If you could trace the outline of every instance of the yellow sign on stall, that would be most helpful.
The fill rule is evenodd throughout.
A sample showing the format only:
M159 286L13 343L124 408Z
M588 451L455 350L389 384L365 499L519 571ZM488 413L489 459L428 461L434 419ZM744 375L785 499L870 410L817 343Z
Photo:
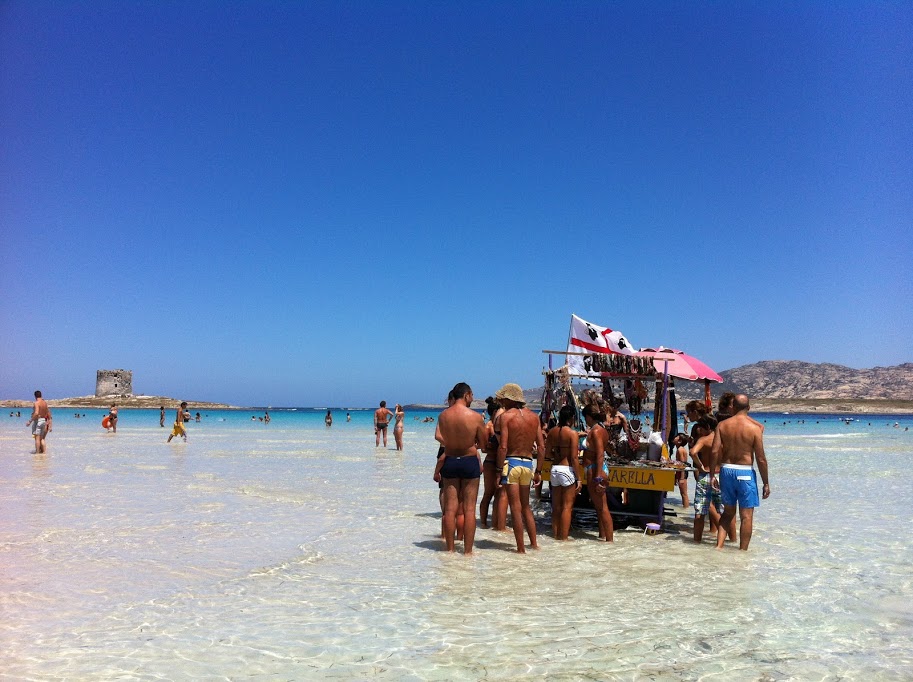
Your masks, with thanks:
M668 468L624 466L609 466L609 472L606 482L607 487L651 490L658 491L672 491L675 487L675 477L676 469ZM546 459L542 474L543 480L550 481L550 474L551 462ZM584 482L587 482L587 475L584 471Z
M673 491L675 484L675 470L670 468L609 466L609 473L606 483L607 487L652 490L659 491Z

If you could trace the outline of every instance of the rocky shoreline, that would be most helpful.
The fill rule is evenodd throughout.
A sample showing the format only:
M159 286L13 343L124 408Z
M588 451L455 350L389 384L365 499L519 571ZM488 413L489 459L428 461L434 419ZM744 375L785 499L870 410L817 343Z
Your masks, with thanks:
M83 396L59 399L47 399L48 405L52 408L109 408L113 402L121 409L156 409L163 406L167 409L175 409L180 406L182 399L157 396L131 396L127 397L115 396L98 397L94 396ZM250 409L222 403L186 400L190 408L211 409ZM0 408L11 409L32 408L33 400L2 400L0 404Z

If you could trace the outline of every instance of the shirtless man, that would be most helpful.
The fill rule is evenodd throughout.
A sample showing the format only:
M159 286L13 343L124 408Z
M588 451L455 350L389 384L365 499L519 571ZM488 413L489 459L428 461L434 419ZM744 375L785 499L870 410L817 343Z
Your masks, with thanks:
M381 434L383 438L383 444L386 449L387 445L387 431L390 418L394 414L386 406L386 401L382 400L374 414L374 420L376 439L376 447L380 446Z
M175 421L172 432L169 436L166 442L170 443L175 436L181 436L186 444L187 440L187 435L184 426L184 422L189 420L189 413L186 402L182 402L176 412Z
M711 462L720 469L720 489L725 510L722 515L717 537L717 549L722 549L726 536L725 529L735 516L736 504L739 508L740 527L739 532L740 550L747 550L752 535L753 511L759 504L756 476L754 465L755 461L763 483L762 498L767 499L770 494L767 463L763 442L763 428L747 415L750 408L748 396L742 394L735 396L732 405L732 416L718 425L712 447ZM716 485L716 476L711 472L711 484Z
M440 428L440 424L437 424L435 431L435 439L439 444L437 455L437 461L435 470L436 480L439 486L439 504L442 512L441 523L441 538L445 537L444 528L444 518L443 514L445 507L444 500L443 481L438 475L445 461L444 457L446 450ZM457 541L463 541L464 517L462 500L459 500L455 518L455 533ZM452 390L448 394L446 402L449 409L456 402Z
M523 534L525 525L533 549L538 549L535 520L529 505L530 483L537 484L541 481L541 472L545 448L538 416L526 407L526 402L520 385L508 382L496 393L496 397L505 410L499 420L500 432L497 467L501 474L498 488L506 488L518 553L525 553ZM533 468L533 444L537 447L535 472Z
M51 430L51 426L52 418L50 409L45 401L42 397L41 391L37 390L34 393L35 401L32 414L25 426L31 425L31 429L35 440L35 454L44 454L46 451L46 436Z
M478 450L485 443L485 431L482 416L470 408L473 398L472 390L465 382L454 385L453 392L454 403L439 415L438 426L445 451L443 456L439 458L434 475L434 481L443 481L443 522L446 547L448 552L453 552L457 510L461 502L464 516L463 525L464 555L472 554L476 522L475 509L481 473L481 458Z

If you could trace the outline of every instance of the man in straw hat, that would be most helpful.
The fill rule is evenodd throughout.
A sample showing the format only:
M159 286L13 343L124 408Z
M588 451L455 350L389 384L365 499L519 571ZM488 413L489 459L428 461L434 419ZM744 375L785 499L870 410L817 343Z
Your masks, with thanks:
M438 429L444 452L438 461L433 480L443 482L442 493L443 531L447 552L454 552L454 535L458 510L462 502L464 554L472 554L473 543L476 525L475 508L481 473L481 461L478 449L485 441L485 431L482 416L470 408L473 398L472 390L466 383L462 382L455 385L451 393L454 399L453 404L442 412L438 419Z
M526 407L526 402L521 387L514 383L507 383L495 395L506 411L501 418L501 431L497 465L502 474L499 485L506 488L518 553L525 553L523 534L525 524L532 548L538 549L535 521L529 504L530 484L540 482L544 450L544 445L538 416ZM532 455L534 442L537 446L537 459L534 471Z

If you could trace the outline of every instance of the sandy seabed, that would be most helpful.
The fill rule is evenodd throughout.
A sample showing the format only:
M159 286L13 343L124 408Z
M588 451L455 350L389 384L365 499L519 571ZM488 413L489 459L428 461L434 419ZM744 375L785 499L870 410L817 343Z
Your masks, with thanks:
M542 551L520 557L513 552L513 534L478 530L475 556L446 555L438 537L440 514L431 477L434 458L433 424L406 423L406 450L375 449L369 412L324 428L321 413L275 413L272 424L250 423L247 413L213 412L189 429L189 441L166 444L156 411L126 411L115 436L100 429L97 410L84 420L58 416L47 456L34 456L24 419L0 418L0 565L0 644L6 679L319 679L472 680L489 678L746 680L909 679L913 672L913 548L904 528L913 433L887 426L890 421L795 423L788 417L770 418L766 434L773 494L757 512L751 550L715 550L690 540L690 520L673 493L667 505L678 513L665 534L649 537L634 529L618 532L613 546L597 542L590 518L579 516L571 543L557 543L548 538L549 505L537 508Z

